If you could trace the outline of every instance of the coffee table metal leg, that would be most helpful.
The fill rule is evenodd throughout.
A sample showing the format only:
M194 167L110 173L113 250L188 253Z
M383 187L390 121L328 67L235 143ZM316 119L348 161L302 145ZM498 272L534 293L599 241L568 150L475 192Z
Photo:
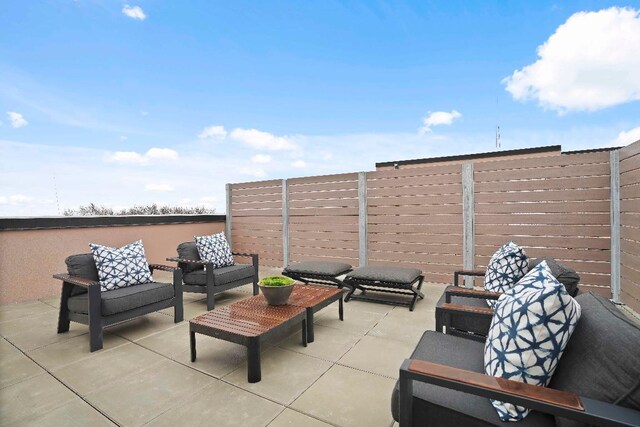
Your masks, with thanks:
M344 319L344 313L343 304L343 300L342 295L339 300L339 318L342 322Z
M306 309L306 313L307 317L306 320L307 338L306 342L310 343L314 342L314 330L313 326L314 322L314 317L313 308L311 307L307 307Z
M261 381L261 375L260 352L260 343L258 339L255 339L250 341L247 347L248 363L248 383L255 383Z
M196 343L195 332L191 331L190 332L190 340L191 358L191 362L195 362L196 358Z
M302 322L302 343L304 347L307 347L308 339L308 335L309 329L307 328L309 325L311 333L313 334L313 323L308 323L307 319L303 319Z

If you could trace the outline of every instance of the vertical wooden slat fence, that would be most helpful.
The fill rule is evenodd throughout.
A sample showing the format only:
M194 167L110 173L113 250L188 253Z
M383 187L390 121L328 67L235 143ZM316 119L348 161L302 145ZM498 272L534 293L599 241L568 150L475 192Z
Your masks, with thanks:
M510 239L525 247L529 257L550 256L576 269L581 276L581 283L591 290L610 295L610 168L608 151L595 153L567 154L543 158L484 162L475 165L475 175L476 267L483 268L498 246Z
M525 247L530 257L551 256L574 268L581 274L583 287L611 296L611 261L618 255L611 251L612 237L611 223L615 218L616 203L611 203L612 185L620 167L621 269L622 299L640 305L640 142L613 154L607 150L557 154L541 157L481 161L452 164L427 164L416 167L378 170L371 172L297 178L284 181L279 180L229 185L230 196L232 240L235 251L256 251L261 254L263 265L281 267L283 263L283 246L288 249L289 262L317 259L346 261L355 266L366 264L412 266L424 270L427 281L451 283L453 271L465 265L483 268L497 247L512 239ZM283 232L283 205L288 228Z
M345 174L288 179L289 226L289 240L290 262L297 262L312 259L343 261L358 266L358 220L359 216L358 201L358 175L354 173Z
M419 268L425 273L425 280L432 282L450 282L452 272L462 265L462 197L461 164L451 166L435 166L394 170L384 170L367 173L368 231L369 250L368 255L369 263L373 265L396 265Z
M621 251L621 301L640 314L640 141L620 150L620 189Z
M230 217L232 238L231 239L233 252L245 252L258 253L260 257L260 264L266 266L281 267L283 262L282 237L282 180L271 180L250 183L234 184L229 185L231 213Z

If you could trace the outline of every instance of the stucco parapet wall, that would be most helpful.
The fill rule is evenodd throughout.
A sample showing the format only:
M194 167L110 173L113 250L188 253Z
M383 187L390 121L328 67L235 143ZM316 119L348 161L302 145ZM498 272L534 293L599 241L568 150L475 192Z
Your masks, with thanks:
M0 218L0 231L38 230L47 229L110 227L153 225L184 224L225 222L225 215L132 215L130 216L85 216L65 217L61 216L51 217L10 217Z

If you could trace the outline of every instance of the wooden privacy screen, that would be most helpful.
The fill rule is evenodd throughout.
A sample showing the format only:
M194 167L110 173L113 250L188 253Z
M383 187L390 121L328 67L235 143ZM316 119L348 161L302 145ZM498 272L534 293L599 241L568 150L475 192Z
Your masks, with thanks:
M312 259L339 260L358 266L360 260L376 265L403 265L422 269L428 282L452 283L452 272L462 267L466 255L468 265L483 268L497 248L511 239L524 247L530 257L551 256L578 270L586 289L611 296L611 152L599 151L526 158L495 160L461 164L427 164L420 167L380 170L360 175L356 173L292 179L286 180L284 200L281 180L230 185L231 219L234 251L259 252L262 265L281 267L283 263L283 240L288 233L288 254L290 262ZM640 147L636 144L622 150L620 156L622 207L622 273L625 298L640 302L640 213L640 183ZM467 200L468 229L475 231L463 239L463 199ZM283 200L288 203L288 228L283 232Z
M341 261L358 266L358 220L359 216L358 199L358 173L288 179L289 233L290 263L313 259Z
M282 232L283 228L282 215L282 180L277 180L237 184L231 184L230 189L232 195L230 208L232 221L232 247L234 252L257 253L260 257L260 265L276 267L281 267L283 262Z
M419 268L424 272L426 281L432 282L451 283L453 271L462 267L462 198L461 165L433 166L392 170L383 170L367 173L368 249L368 260L371 265L395 265Z
M621 301L640 314L640 141L620 150L620 161L621 235Z
M581 283L589 288L610 295L610 153L606 152L566 154L547 157L477 163L474 167L475 207L475 262L477 267L483 268L497 248L510 239L523 246L530 257L551 256L577 270L581 276Z

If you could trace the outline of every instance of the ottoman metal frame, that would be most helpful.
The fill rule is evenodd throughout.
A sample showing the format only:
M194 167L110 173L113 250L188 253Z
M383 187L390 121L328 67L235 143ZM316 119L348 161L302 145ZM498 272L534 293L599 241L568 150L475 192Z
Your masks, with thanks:
M424 275L420 275L410 283L402 283L389 281L361 279L350 277L345 278L344 282L350 289L345 297L345 303L352 299L372 302L376 302L393 305L408 306L411 312L413 311L418 298L424 299L424 294L420 291L424 280ZM387 299L381 296L371 296L367 295L367 291L381 292L412 296L411 301L400 301ZM354 295L355 290L360 290L362 294ZM413 286L417 283L417 286Z

